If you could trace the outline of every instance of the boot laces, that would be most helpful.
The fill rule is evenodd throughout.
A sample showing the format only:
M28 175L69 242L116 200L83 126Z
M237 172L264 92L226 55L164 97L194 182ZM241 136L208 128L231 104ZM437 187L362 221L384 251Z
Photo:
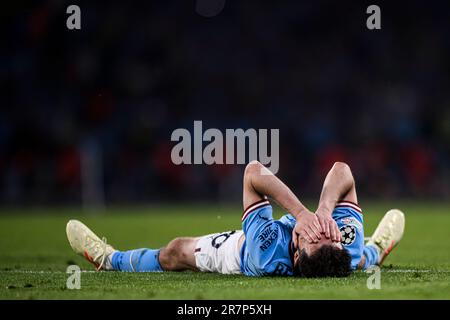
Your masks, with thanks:
M96 269L97 271L101 270L105 262L106 257L107 241L106 237L102 237L101 241L88 237L86 242L86 247L90 249L90 251L95 255L91 258L97 263L97 260L101 258L101 260Z
M379 246L384 249L388 248L391 242L392 238L392 230L393 226L391 221L387 226L387 227L384 231L374 242Z

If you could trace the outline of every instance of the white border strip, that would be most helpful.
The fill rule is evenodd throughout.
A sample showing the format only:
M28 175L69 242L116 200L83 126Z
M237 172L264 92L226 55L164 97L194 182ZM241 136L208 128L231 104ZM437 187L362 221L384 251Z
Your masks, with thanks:
M268 205L270 205L270 202L267 200L265 200L261 202L258 202L254 204L247 208L244 212L241 220L244 221L247 216L253 211L261 207Z
M130 255L129 261L132 271L135 272L135 270L132 263L132 257L135 251L136 250L132 250L131 254Z
M343 201L336 203L336 207L341 207L343 206L350 207L356 210L361 213L362 213L362 209L357 205L353 203L344 201Z

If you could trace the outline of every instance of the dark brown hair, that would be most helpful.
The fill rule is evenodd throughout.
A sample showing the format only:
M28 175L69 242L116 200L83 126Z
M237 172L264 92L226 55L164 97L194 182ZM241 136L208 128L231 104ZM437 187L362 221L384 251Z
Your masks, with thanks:
M352 270L351 267L351 256L345 249L341 249L330 245L324 245L310 256L307 255L304 250L299 251L300 256L296 274L301 277L313 278L318 277L345 277L350 275Z

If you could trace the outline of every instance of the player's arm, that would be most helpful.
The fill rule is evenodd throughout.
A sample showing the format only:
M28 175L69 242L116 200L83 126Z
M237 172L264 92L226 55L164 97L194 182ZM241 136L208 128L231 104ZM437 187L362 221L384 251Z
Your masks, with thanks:
M336 162L328 173L325 179L322 190L317 211L316 210L321 226L324 231L326 236L334 241L341 241L341 237L338 226L332 218L332 213L337 203L343 200L357 203L357 198L354 179L350 167L346 164L342 162Z
M243 190L243 202L244 210L253 204L264 199L268 196L277 202L283 208L293 215L296 219L297 223L295 228L295 232L310 242L317 242L320 238L321 228L318 220L315 214L311 213L300 201L288 187L267 168L257 161L252 161L247 166L244 173ZM296 245L297 237L293 237L294 245Z

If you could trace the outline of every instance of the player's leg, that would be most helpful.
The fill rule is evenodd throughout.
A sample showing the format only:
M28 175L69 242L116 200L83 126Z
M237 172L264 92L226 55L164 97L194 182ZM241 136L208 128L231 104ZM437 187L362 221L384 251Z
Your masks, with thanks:
M364 263L364 269L372 265L381 265L387 256L400 241L404 233L405 219L403 212L397 209L392 209L388 211L380 222L372 236L371 236L364 249L365 262Z
M180 237L171 241L164 247L160 249L155 249L143 248L125 251L117 251L112 254L111 262L112 270L135 272L173 271L196 270L194 251L194 248L198 238L186 237Z
M98 270L111 270L137 272L166 271L179 271L189 269L195 269L195 259L194 252L197 238L178 238L173 240L165 247L161 249L152 249L144 248L126 251L117 251L111 246L107 244L105 238L101 239L82 223L76 220L72 220L67 223L66 231L69 242L75 252L84 256L87 260L95 265Z
M195 255L194 256L195 248L199 238L195 237L181 237L173 240L168 243L168 245L160 250L159 259L160 264L163 270L168 271L174 271L193 270L197 271Z

